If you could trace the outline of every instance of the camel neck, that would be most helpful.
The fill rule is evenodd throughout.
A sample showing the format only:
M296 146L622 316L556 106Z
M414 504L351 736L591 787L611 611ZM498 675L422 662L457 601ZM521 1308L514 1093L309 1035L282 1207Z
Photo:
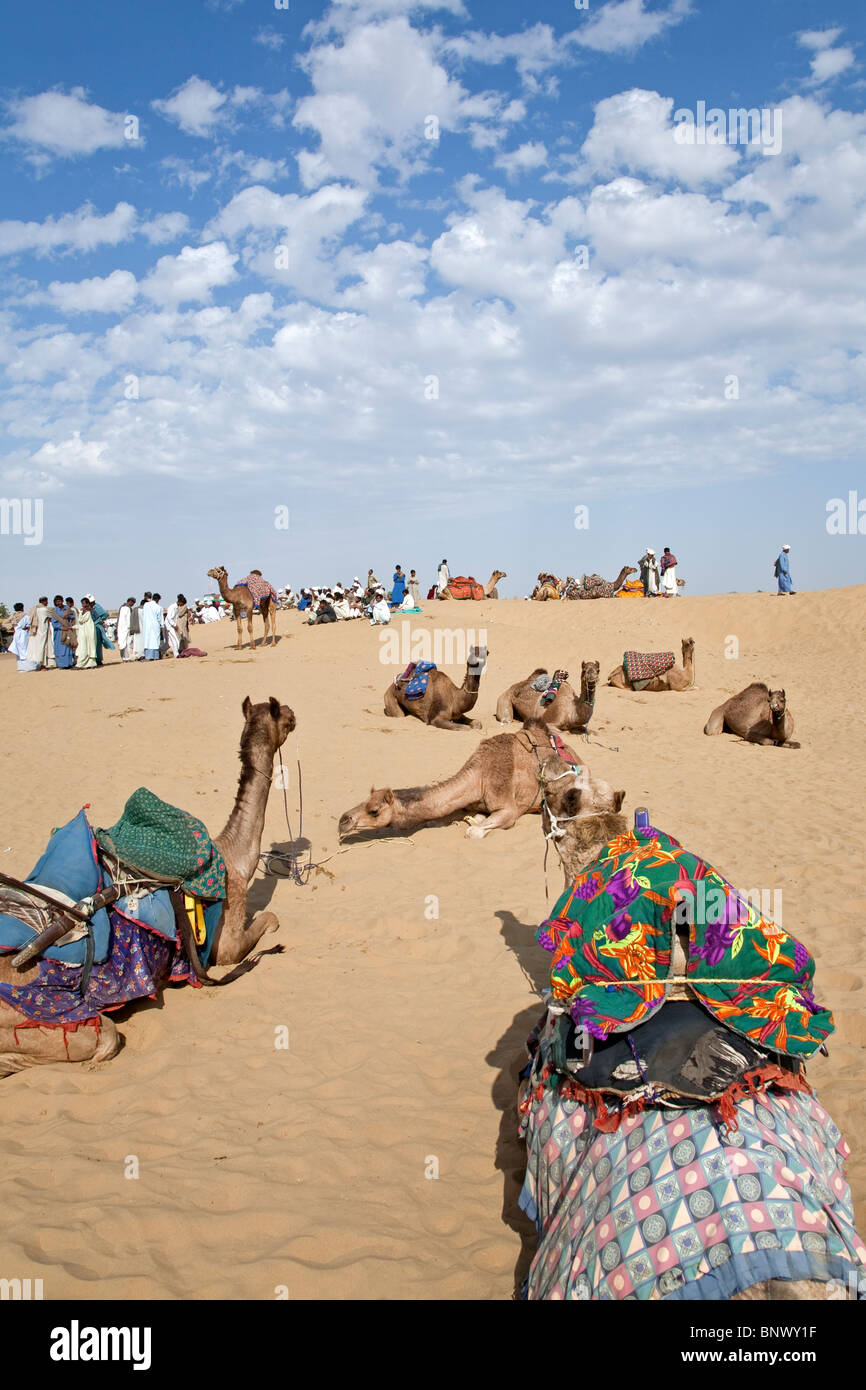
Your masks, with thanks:
M250 760L244 762L235 803L226 825L219 838L220 844L238 874L248 882L255 872L259 857L267 803L271 784L273 759L267 770Z

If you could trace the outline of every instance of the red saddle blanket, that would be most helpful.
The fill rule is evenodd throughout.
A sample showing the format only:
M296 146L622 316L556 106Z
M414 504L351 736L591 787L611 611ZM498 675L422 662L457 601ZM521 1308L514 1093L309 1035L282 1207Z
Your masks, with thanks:
M484 596L483 586L472 577L462 577L450 578L448 586L454 599L466 599L481 600Z
M642 653L634 651L626 651L623 655L623 666L627 680L631 683L641 680L646 680L665 673L675 665L675 655L673 651L650 653Z

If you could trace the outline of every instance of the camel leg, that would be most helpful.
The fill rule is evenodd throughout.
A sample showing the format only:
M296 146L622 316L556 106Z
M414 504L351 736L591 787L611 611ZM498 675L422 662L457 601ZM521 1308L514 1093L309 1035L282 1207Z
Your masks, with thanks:
M724 706L718 706L711 714L703 730L704 734L712 736L721 734L724 730Z
M74 1062L101 1062L113 1057L121 1047L122 1038L110 1017L100 1015L100 1026L82 1025L75 1030L51 1027L24 1026L28 1021L11 1009L4 1009L0 1033L0 1078L38 1065Z
M442 714L435 717L430 723L430 727L434 727L442 729L451 729L480 728L482 727L479 721L471 721L462 716L456 720L449 719L446 715Z
M514 716L512 696L515 687L511 687L498 698L495 716L498 722L504 724L510 723Z
M239 613L236 620L237 628L237 637L236 650L240 651L242 648L242 619Z
M255 644L253 624L253 610L249 609L247 615L247 621L249 645L251 651L255 651Z
M406 717L407 713L397 699L396 696L393 683L385 692L384 699L384 711L387 716L392 718L401 717Z
M466 838L480 839L485 837L491 830L512 828L521 815L519 809L512 805L500 809L468 826L465 833Z
M271 911L260 911L251 918L248 925L244 925L245 905L239 914L227 911L223 922L220 927L214 944L213 963L217 965L234 965L243 961L264 934L275 932L279 929L279 918Z

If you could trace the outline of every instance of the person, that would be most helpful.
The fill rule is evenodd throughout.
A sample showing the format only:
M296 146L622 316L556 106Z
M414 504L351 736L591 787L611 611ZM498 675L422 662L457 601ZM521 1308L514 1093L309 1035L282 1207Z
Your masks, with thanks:
M109 616L108 610L96 602L95 597L91 594L86 596L90 607L91 616L96 630L97 656L97 666L103 666L103 649L114 650L114 644L108 636L106 627Z
M309 589L305 588L301 588L301 597L297 606L299 611L306 611L311 607L312 599Z
M53 657L52 637L53 633L47 596L42 596L30 612L29 634L27 660L31 664L29 669L37 670L48 666L50 648Z
M97 665L97 627L93 620L91 601L88 597L84 597L81 602L77 626L76 669L95 669Z
M399 611L408 612L413 612L420 605L417 605L410 590L407 589L405 594Z
M408 584L408 590L412 598L414 607L418 607L420 603L419 582L414 569L411 569Z
M314 616L307 620L308 625L313 625L327 623L332 623L337 621L337 615L334 609L327 599L324 595L319 601Z
M63 642L63 632L74 625L74 616L69 614L69 610L62 595L55 595L51 618L55 664L58 669L72 669L75 665L75 651Z
M774 572L778 582L778 594L792 594L797 593L793 588L789 564L789 557L790 545L786 543L782 547L781 551L775 563Z
M679 595L676 575L677 557L671 552L669 547L665 547L661 558L660 569L663 595L667 597Z
M16 622L10 647L10 651L14 654L17 660L17 668L19 672L35 669L30 666L27 660L27 654L29 637L30 617L24 610L23 602L14 603L14 615Z
M440 597L450 581L450 574L447 560L444 558L439 567L437 575L437 597Z
M169 606L165 618L165 631L172 657L177 657L180 649L180 640L176 625L179 605L178 599Z
M178 654L182 653L189 645L189 621L190 613L189 606L184 594L179 593L176 602L172 607L176 607L175 625L178 641Z
M398 564L396 566L392 581L393 585L391 595L391 606L395 608L402 606L404 596L406 592L406 577L402 571L402 567Z
M140 607L140 617L142 632L142 642L145 660L158 660L160 656L160 648L163 626L162 611L152 594L148 590Z
M374 596L374 601L371 610L370 621L371 625L386 624L390 623L391 611L383 590L379 587Z
M644 590L644 596L658 596L659 590L659 566L653 548L647 547L646 551L639 561L640 575Z
M132 615L135 610L134 606L135 602L134 597L129 597L121 606L118 613L116 636L121 657L124 662L131 661L134 655L133 634L131 630Z

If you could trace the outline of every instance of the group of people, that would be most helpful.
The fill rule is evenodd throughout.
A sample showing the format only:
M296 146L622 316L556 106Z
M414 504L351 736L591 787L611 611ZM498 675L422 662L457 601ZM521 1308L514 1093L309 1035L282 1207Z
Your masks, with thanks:
M303 587L296 607L302 612L308 613L307 623L311 625L356 619L366 617L372 625L388 624L394 611L419 612L419 583L414 568L407 577L399 563L395 567L391 590L387 591L370 568L365 583L356 575L350 585L338 583L331 587Z
M23 602L15 603L13 614L14 628L9 648L17 660L18 672L31 672L43 669L91 669L102 665L104 649L113 649L113 642L109 633L109 612L97 602L92 594L84 596L76 607L74 599L57 594L50 606L47 596L42 596L29 612L25 611Z
M655 549L648 547L639 561L640 577L645 597L656 596L672 597L678 595L678 585L676 573L677 559L668 546L664 548L660 561L656 558Z

